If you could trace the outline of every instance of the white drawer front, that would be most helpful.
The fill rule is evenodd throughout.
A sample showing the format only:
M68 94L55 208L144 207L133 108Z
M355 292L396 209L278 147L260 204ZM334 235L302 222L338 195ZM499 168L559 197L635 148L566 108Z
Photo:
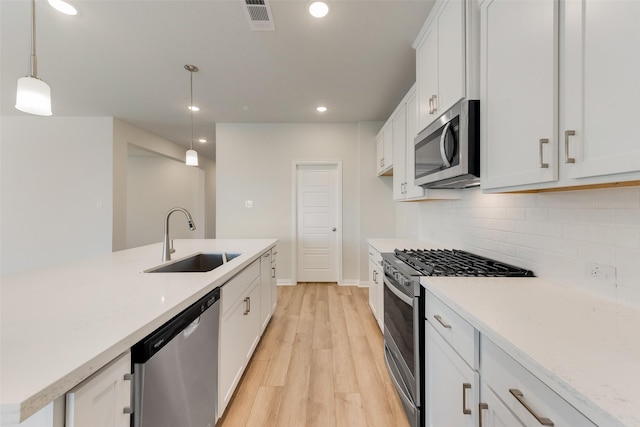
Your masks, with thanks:
M486 337L481 337L480 369L482 381L491 388L502 402L527 426L553 425L555 427L597 427L593 423L567 402Z
M234 306L236 302L246 291L256 278L260 276L260 260L258 259L244 269L222 286L221 291L221 310L223 315Z
M472 325L467 322L431 293L427 292L426 300L425 315L426 318L454 349L471 368L478 369L475 355L476 332Z
M369 248L369 257L377 266L381 265L382 259L380 252L377 249L370 245Z

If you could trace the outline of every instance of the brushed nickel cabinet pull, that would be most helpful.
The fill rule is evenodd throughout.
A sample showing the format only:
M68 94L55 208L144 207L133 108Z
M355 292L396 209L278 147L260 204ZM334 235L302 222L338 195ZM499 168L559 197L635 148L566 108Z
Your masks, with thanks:
M433 97L433 113L436 113L438 111L437 100L437 95L434 94Z
M250 314L251 310L251 302L250 297L247 297L248 301L248 311Z
M462 386L462 404L463 414L468 415L472 413L471 409L467 409L466 400L466 391L471 389L471 387L472 387L470 383L463 383Z
M126 381L131 381L130 386L130 404L128 407L124 407L123 409L123 413L126 414L133 414L134 412L133 406L134 390L134 378L133 374L129 373L128 373L124 375L123 379Z
M573 130L566 130L565 133L565 163L575 163L575 158L569 157L569 140L571 136L575 136L575 131Z
M275 278L276 276L275 267L272 267L272 276L270 277Z
M524 400L524 394L520 390L516 389L509 389L509 391L518 401L541 425L546 426L555 426L551 419L544 417L540 417Z
M243 314L246 315L248 315L249 311L249 297L246 297L244 300L245 306L245 310Z
M543 162L543 145L549 143L549 140L547 139L540 139L539 142L539 150L540 164L540 168L548 168L549 166L549 164Z
M447 329L451 329L451 325L448 324L443 321L441 316L439 315L434 315L434 317L443 327Z
M479 406L479 412L478 410L479 416L479 422L478 426L481 427L482 427L482 411L487 409L489 408L487 403L479 403L478 408Z
M430 97L429 100L429 114L433 114L433 97Z

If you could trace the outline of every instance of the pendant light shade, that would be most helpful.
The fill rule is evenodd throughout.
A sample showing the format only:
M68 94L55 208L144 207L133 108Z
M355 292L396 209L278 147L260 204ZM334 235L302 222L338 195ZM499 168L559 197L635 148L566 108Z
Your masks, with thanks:
M189 166L198 166L198 153L193 148L193 112L198 111L197 107L194 107L193 100L193 73L199 70L197 66L188 64L183 67L190 72L190 101L189 108L190 112L191 128L191 134L190 149L186 151L185 164Z
M52 116L50 88L46 83L38 78L37 73L36 40L36 29L35 0L32 0L31 4L32 8L31 13L32 23L30 70L30 74L18 80L16 96L16 103L15 108L21 111L32 114L46 116Z
M48 116L52 116L50 88L45 82L35 77L28 76L18 79L15 109L35 115Z
M198 156L197 151L196 151L192 149L186 151L186 162L185 160L186 165L191 166L198 166Z

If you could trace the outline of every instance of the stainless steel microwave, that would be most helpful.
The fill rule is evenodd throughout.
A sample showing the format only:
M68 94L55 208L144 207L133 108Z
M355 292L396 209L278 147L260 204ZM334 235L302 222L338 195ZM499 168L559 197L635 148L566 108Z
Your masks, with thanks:
M480 121L479 100L462 100L440 116L437 120L419 133L415 139L415 184L428 188L436 188L453 189L480 185L480 152L479 148L480 134Z

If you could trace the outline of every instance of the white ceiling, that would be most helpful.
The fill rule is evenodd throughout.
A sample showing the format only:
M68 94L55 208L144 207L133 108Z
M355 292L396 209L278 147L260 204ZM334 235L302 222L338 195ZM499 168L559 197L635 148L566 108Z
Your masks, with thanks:
M202 109L194 115L194 137L206 136L211 142L194 146L204 155L214 158L215 122L351 122L386 119L415 80L415 53L411 46L433 4L433 0L332 0L330 14L324 19L313 18L305 12L306 0L270 0L275 32L252 31L243 10L243 0L69 0L81 10L79 16L69 17L54 10L43 0L36 0L38 75L51 86L54 116L114 116L187 147L190 141L189 104L189 72L182 67L186 64L196 64L201 70L194 74L194 103ZM0 5L1 115L24 115L14 108L16 81L28 72L30 44L30 0L1 0ZM321 103L330 109L323 115L314 110Z

